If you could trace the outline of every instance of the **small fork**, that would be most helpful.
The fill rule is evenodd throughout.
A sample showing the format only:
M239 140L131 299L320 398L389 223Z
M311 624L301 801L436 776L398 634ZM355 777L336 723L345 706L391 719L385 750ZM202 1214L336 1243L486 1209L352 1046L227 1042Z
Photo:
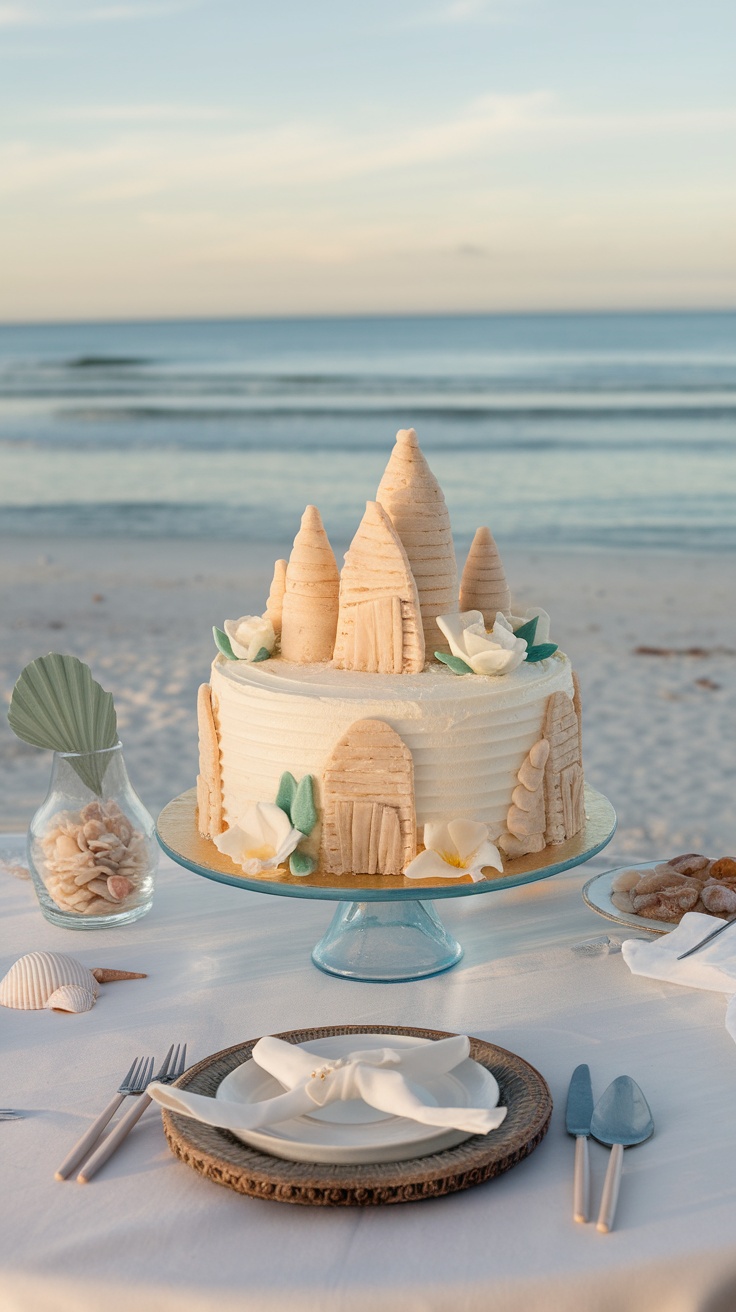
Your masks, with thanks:
M87 1183L102 1165L107 1161L130 1131L153 1099L145 1092L134 1106L124 1115L86 1163L83 1169L76 1178L79 1183ZM177 1045L175 1050L172 1044L160 1069L154 1077L159 1082L171 1084L183 1074L186 1067L186 1057L187 1045Z
M65 1180L91 1151L108 1123L126 1096L142 1095L152 1077L154 1058L149 1059L141 1058L134 1061L124 1078L116 1094L90 1128L76 1144L54 1175L57 1180Z
M23 1118L23 1114L12 1109L0 1109L0 1121L21 1119Z

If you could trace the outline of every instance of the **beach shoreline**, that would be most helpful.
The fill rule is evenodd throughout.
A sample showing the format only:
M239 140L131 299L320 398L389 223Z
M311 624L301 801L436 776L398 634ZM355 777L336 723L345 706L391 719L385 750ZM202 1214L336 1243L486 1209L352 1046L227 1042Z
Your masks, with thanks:
M611 862L653 859L695 849L719 856L736 850L733 743L736 723L736 617L731 603L733 559L704 553L542 551L507 548L503 554L512 593L521 605L541 604L552 615L552 636L569 655L581 678L584 712L584 758L587 780L611 799L619 815L619 830L610 848ZM197 771L196 693L215 655L210 628L228 618L264 610L275 554L288 556L289 546L180 540L99 538L0 538L0 684L5 705L23 664L52 650L70 652L89 663L94 674L114 695L132 783L154 815L170 798L194 784ZM0 725L0 755L5 764L0 813L0 832L22 831L45 794L50 768L49 756L15 740L3 715Z

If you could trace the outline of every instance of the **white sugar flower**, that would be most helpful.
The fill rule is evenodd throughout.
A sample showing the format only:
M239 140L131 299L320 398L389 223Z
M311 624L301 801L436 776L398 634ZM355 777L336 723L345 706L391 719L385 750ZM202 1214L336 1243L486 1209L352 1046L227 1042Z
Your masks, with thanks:
M511 614L508 618L512 628L515 631L536 617L538 621L534 639L534 645L546 644L549 640L550 627L551 623L549 614L540 607L530 607L520 616Z
M276 640L274 628L270 620L261 616L244 616L237 620L225 620L224 629L236 658L251 662L255 661L260 651L264 649L270 654L274 649Z
M457 819L446 822L432 822L425 824L424 831L425 850L417 855L404 870L404 874L408 879L461 878L469 875L475 883L483 877L483 868L490 866L502 872L503 865L499 850L490 840L488 826L480 822L464 819Z
M293 828L286 813L273 803L257 803L248 807L244 814L227 830L213 839L218 850L229 857L249 875L254 876L266 869L274 868L284 863L304 836L298 829Z
M512 627L502 612L498 612L492 631L488 633L481 611L469 611L453 615L437 616L437 624L448 641L453 655L466 663L475 674L500 675L508 674L523 662L526 656L527 644L524 639L515 637Z

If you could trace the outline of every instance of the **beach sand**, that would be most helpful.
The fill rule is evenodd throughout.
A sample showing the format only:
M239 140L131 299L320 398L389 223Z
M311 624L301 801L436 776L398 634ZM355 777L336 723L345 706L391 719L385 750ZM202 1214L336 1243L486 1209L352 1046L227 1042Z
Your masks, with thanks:
M611 799L619 815L619 830L607 853L611 864L664 857L692 849L716 856L736 853L736 616L733 605L732 560L706 555L505 551L504 558L513 593L522 605L541 604L552 614L552 638L570 655L581 679L584 711L584 759L587 780ZM131 781L154 815L173 796L193 785L197 771L196 691L207 677L214 650L210 626L264 608L275 554L273 548L182 541L36 540L0 538L0 687L6 704L23 664L52 650L72 653L89 663L96 678L114 694ZM51 757L15 740L3 715L0 725L0 758L3 762L0 831L23 830L46 792Z

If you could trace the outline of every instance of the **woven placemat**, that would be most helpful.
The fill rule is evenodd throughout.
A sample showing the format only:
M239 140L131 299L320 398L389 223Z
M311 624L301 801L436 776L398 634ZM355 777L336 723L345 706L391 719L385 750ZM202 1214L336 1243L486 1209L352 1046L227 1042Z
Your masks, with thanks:
M368 1206L402 1203L437 1197L478 1185L512 1167L535 1150L548 1129L553 1105L549 1089L542 1076L522 1058L495 1045L471 1037L471 1057L492 1072L500 1087L500 1103L508 1107L508 1114L499 1129L486 1136L474 1136L455 1147L426 1156L395 1163L356 1166L291 1162L270 1156L247 1146L228 1132L164 1110L164 1132L171 1149L180 1160L210 1180L245 1195L294 1204L324 1206ZM212 1055L185 1073L176 1086L213 1097L221 1081L252 1054L257 1038ZM282 1033L276 1037L296 1044L333 1036L381 1033L436 1039L449 1037L448 1032L397 1026L364 1025L313 1028Z

